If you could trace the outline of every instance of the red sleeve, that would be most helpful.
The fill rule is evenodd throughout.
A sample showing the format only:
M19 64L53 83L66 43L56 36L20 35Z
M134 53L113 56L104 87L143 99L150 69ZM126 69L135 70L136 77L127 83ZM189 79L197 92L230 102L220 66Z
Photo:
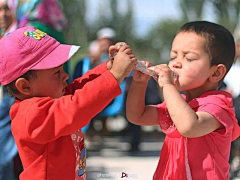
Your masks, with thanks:
M237 124L237 120L235 116L235 112L233 107L232 106L232 97L229 93L222 91L210 91L199 97L194 103L193 101L190 103L192 108L197 112L198 111L202 111L207 112L216 118L225 128L216 130L217 131L211 132L223 135L231 135L233 140L237 137L237 133L236 132L238 129L236 125Z
M200 106L197 111L199 112L200 111L206 112L210 114L216 118L225 128L225 134L230 132L231 133L232 133L233 125L233 120L231 116L228 112L227 109L225 109L215 104L207 104Z
M73 94L76 89L80 89L87 83L100 76L100 75L108 70L107 67L107 62L105 62L98 66L93 69L92 69L88 71L81 77L74 80L71 84L66 87L66 94Z
M67 95L62 97L58 99L54 99L47 97L41 98L37 98L37 97L25 100L19 103L19 105L14 105L11 111L11 116L13 120L13 127L18 134L21 134L30 141L32 141L40 143L44 143L52 141L62 136L68 135L74 132L88 124L91 119L96 115L106 106L111 102L113 98L114 98L122 92L116 80L110 72L111 71L105 71L102 75L92 81L85 84L84 88L79 89L75 91L73 95Z

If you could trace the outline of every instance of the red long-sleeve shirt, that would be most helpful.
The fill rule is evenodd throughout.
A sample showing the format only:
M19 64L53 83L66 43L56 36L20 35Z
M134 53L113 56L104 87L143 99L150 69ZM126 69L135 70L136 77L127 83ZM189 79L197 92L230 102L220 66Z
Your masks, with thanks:
M121 92L120 88L116 80L108 70L105 63L89 71L80 78L76 80L66 88L66 95L58 99L53 99L49 97L35 97L21 101L17 100L10 110L10 114L12 121L12 130L23 165L24 170L20 177L21 180L75 180L76 158L76 152L73 143L71 138L71 134L88 124L91 119L96 115ZM80 152L82 149L84 141L81 141L79 146ZM78 132L83 140L83 133ZM86 179L86 174L84 173L83 179ZM74 138L75 134L73 134L72 138Z

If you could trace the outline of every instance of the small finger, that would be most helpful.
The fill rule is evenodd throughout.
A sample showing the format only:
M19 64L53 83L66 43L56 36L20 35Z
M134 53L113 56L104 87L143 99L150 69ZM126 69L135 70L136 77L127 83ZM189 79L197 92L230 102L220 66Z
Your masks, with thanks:
M128 48L129 49L126 49L122 52L124 52L129 55L133 54L133 53L132 49Z
M135 56L134 54L130 54L129 56L131 59L136 57Z
M152 64L150 62L146 61L144 61L146 66L148 67L148 68L152 66Z
M128 45L124 42L119 42L114 45L117 50L118 48L118 50L122 47L126 45Z
M130 46L128 45L124 45L126 46L121 46L119 49L119 51L123 52L130 49L131 50Z

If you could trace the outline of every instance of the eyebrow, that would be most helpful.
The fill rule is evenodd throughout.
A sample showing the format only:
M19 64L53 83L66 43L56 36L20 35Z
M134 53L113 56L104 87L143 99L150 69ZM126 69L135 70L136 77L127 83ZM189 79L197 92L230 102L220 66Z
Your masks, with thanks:
M183 51L184 55L185 54L191 53L196 55L199 56L199 54L195 52L191 51ZM176 50L172 50L170 51L177 54L177 51Z

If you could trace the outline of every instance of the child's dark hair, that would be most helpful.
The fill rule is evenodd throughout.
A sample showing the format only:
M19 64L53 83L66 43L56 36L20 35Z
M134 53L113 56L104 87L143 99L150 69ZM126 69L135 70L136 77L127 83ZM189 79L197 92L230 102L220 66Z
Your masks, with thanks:
M16 87L15 84L17 80L17 79L22 78L24 78L28 80L33 79L37 77L36 72L33 70L31 70L29 71L20 77L8 84L4 86L4 87L6 91L10 97L15 97L15 96L20 94L20 93Z
M205 38L206 41L205 46L207 52L209 56L210 62L210 66L221 64L225 65L227 70L226 74L227 73L231 67L234 61L235 55L235 44L234 39L231 33L224 27L218 24L206 21L193 21L195 22L190 22L185 24L180 28L179 32L193 32ZM222 83L223 79L222 80L219 84L219 85Z

